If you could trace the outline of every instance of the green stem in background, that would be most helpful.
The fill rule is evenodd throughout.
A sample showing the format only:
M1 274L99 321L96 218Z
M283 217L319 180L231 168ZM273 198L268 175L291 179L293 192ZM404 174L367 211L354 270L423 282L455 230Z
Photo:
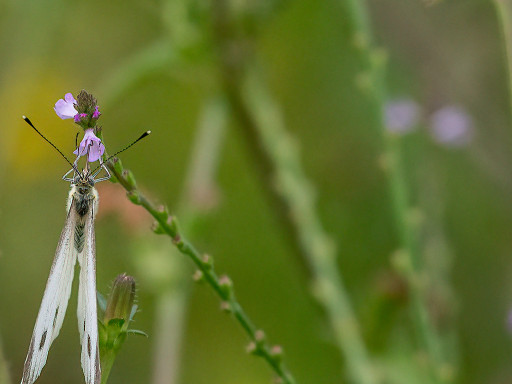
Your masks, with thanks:
M138 190L134 175L129 171L124 169L120 160L108 162L107 166L114 177L127 192L128 198L135 204L140 205L150 213L156 221L155 233L167 235L171 239L174 246L184 255L190 258L199 269L197 277L209 284L222 301L222 308L227 312L231 312L251 340L249 351L257 356L262 357L273 370L284 384L294 384L295 380L282 361L281 348L270 347L266 341L263 332L256 328L239 303L235 296L232 282L226 275L219 278L213 267L213 260L211 256L199 253L195 248L183 235L179 228L176 217L170 216L165 208L158 208L152 203ZM108 157L106 152L104 158Z
M454 255L450 242L446 235L445 224L446 219L445 192L444 188L448 181L440 177L445 166L444 162L428 161L418 170L423 174L419 197L422 206L428 214L423 225L424 231L424 244L425 263L430 275L431 293L431 301L435 303L436 310L434 320L443 331L443 351L454 369L459 366L459 353L458 332L454 326L457 304L453 288L449 282L453 267ZM455 376L456 372L450 373Z
M102 110L108 109L112 103L127 92L145 77L168 68L172 63L176 61L176 56L172 46L167 40L161 40L153 43L124 61L124 64L116 68L116 70L109 73L100 84L100 91L97 93L101 95L102 105Z
M264 178L267 189L287 210L286 224L295 234L300 252L304 256L312 274L312 286L315 297L324 309L335 336L335 340L347 363L348 375L353 383L364 384L375 384L379 382L376 372L368 355L350 299L338 270L335 244L323 229L315 207L314 188L303 172L295 139L287 132L280 112L260 79L255 74L254 68L247 65L233 55L235 44L235 31L230 21L229 4L224 0L218 0L214 2L215 32L219 52L221 80L235 117L253 151L256 162L266 168L262 174L271 174L272 178Z
M400 248L393 257L393 263L397 269L407 280L410 292L411 309L418 340L428 356L428 365L433 379L438 382L450 382L453 369L449 367L443 355L442 345L427 308L426 299L426 271L423 264L422 255L419 238L419 228L421 220L421 212L411 206L409 199L409 192L403 167L404 163L401 156L400 143L400 138L385 132L386 153L385 157L384 168L388 176L393 210L399 237Z
M383 119L383 112L385 96L385 56L372 46L372 34L364 2L353 0L340 0L339 4L351 22L349 25L352 43L359 55L363 69L357 80L360 90L369 96L371 107L370 111L384 136L384 148L389 185L396 225L399 233L400 249L398 254L403 266L402 270L409 284L411 295L411 308L414 324L420 345L427 355L429 362L429 370L433 379L438 382L451 382L451 376L445 372L453 372L452 367L448 367L442 348L443 344L429 314L426 301L425 269L423 265L420 247L417 214L410 204L409 190L403 168L403 160L400 148L400 139L386 132Z
M216 187L214 179L217 170L221 145L223 141L226 122L226 109L222 100L215 97L206 101L198 126L186 177L184 190L178 206L179 217L183 218L182 225L185 231L193 236L196 222L210 210L215 203L216 197ZM176 282L157 295L155 334L159 335L156 341L154 357L153 384L172 384L176 382L179 372L180 351L184 325L185 310L190 289L190 278L184 266L173 266L172 270L182 276L175 276ZM176 257L173 263L183 263L184 259Z
M512 114L512 0L494 0L493 2L495 7L498 20L501 30L505 55L504 54L507 67L506 73L509 97L509 114Z
M181 359L181 348L184 329L184 322L188 299L188 288L176 288L172 290L168 289L159 294L156 298L155 309L155 334L159 336L155 339L155 345L153 355L153 371L152 384L172 384L178 382L179 366Z
M314 296L325 310L329 322L334 332L336 343L344 355L350 379L353 383L368 384L379 383L378 378L365 346L354 311L351 305L349 295L344 286L342 278L338 271L336 245L323 228L315 208L314 187L304 174L300 164L299 153L294 138L286 131L280 111L253 71L247 75L246 81L241 86L241 93L232 94L242 100L234 105L247 107L246 115L251 116L251 124L244 127L255 131L265 150L265 154L273 165L273 180L275 189L287 206L289 213L288 217L292 222L301 248L312 273L312 283Z

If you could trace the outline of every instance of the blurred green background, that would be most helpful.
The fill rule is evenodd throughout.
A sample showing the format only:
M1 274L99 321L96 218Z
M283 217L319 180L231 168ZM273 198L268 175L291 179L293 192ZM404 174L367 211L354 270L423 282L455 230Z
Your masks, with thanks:
M68 185L59 179L68 169L65 162L19 118L26 114L47 137L70 156L78 129L54 115L53 104L66 93L86 89L98 99L104 138L111 153L150 128L154 134L121 156L124 165L133 171L142 190L174 212L186 211L181 202L195 137L206 104L222 90L218 55L219 39L213 19L215 2L176 0L85 2L51 0L43 2L0 0L0 8L0 282L0 334L4 356L14 383L19 379L58 238L64 222ZM420 112L415 130L400 137L411 200L422 214L422 251L437 290L428 295L430 312L439 331L455 335L456 383L512 383L512 340L507 328L507 315L512 306L512 136L504 45L493 2L481 0L424 2L411 0L369 1L365 4L376 45L387 58L386 99L404 98L416 101ZM298 145L305 174L316 187L317 211L326 232L336 241L339 266L371 354L379 365L393 371L386 383L422 383L421 355L416 353L405 284L389 260L399 244L387 181L379 163L384 152L382 133L371 110L376 108L360 89L364 66L351 38L351 15L344 0L237 1L228 2L234 23L249 54ZM239 301L272 343L283 345L287 364L299 383L348 383L344 360L335 344L323 311L311 296L310 274L284 221L286 216L267 192L265 169L251 150L253 144L229 108L220 144L213 196L191 225L189 236L197 247L215 257L216 270L232 277ZM167 383L153 380L156 346L161 334L156 315L160 291L175 287L164 270L192 277L192 263L173 250L168 240L151 233L149 216L139 207L121 203L126 195L120 186L106 182L99 185L100 209L96 229L98 291L107 293L114 278L123 271L136 277L139 309L134 327L148 332L149 339L130 335L112 370L110 383ZM261 361L244 353L247 339L235 322L219 310L219 301L207 285L193 285L185 300L183 325L168 324L181 336L178 379L170 383L266 383L271 381L271 370ZM76 280L61 335L54 343L38 384L82 382L76 321ZM472 126L464 143L439 142L430 126L433 112L447 106L458 106ZM185 261L174 266L175 257Z

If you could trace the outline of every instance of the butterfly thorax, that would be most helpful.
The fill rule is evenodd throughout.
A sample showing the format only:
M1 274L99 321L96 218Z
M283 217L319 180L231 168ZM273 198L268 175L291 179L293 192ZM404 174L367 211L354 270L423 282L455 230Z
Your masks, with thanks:
M94 187L94 179L91 177L76 177L72 183L68 202L68 209L74 209L78 217L75 223L74 238L74 248L79 254L83 250L85 238L85 228L87 217L91 217L93 220L98 204L98 195L96 190Z
M94 203L97 202L97 193L94 187L95 182L93 178L89 176L85 175L81 175L76 177L72 183L70 194L70 203L74 201L74 208L78 214L80 218L84 218L89 212L93 208L94 210Z

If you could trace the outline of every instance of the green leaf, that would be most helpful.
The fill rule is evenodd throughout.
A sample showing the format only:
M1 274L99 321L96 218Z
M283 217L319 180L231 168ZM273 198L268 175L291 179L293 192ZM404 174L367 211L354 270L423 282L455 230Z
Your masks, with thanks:
M149 338L148 334L140 330L130 329L126 331L128 332L126 333L130 334L134 334L144 336L147 338Z

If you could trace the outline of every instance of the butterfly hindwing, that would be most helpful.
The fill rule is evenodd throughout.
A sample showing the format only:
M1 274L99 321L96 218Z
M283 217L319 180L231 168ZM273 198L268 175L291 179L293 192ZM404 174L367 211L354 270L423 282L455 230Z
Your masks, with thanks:
M90 211L85 219L85 236L83 249L78 255L80 266L78 305L77 313L78 317L78 323L82 348L81 353L81 362L86 384L99 384L101 375L100 367L99 354L96 292L95 249L94 218L94 212L97 207L97 202L91 206Z

